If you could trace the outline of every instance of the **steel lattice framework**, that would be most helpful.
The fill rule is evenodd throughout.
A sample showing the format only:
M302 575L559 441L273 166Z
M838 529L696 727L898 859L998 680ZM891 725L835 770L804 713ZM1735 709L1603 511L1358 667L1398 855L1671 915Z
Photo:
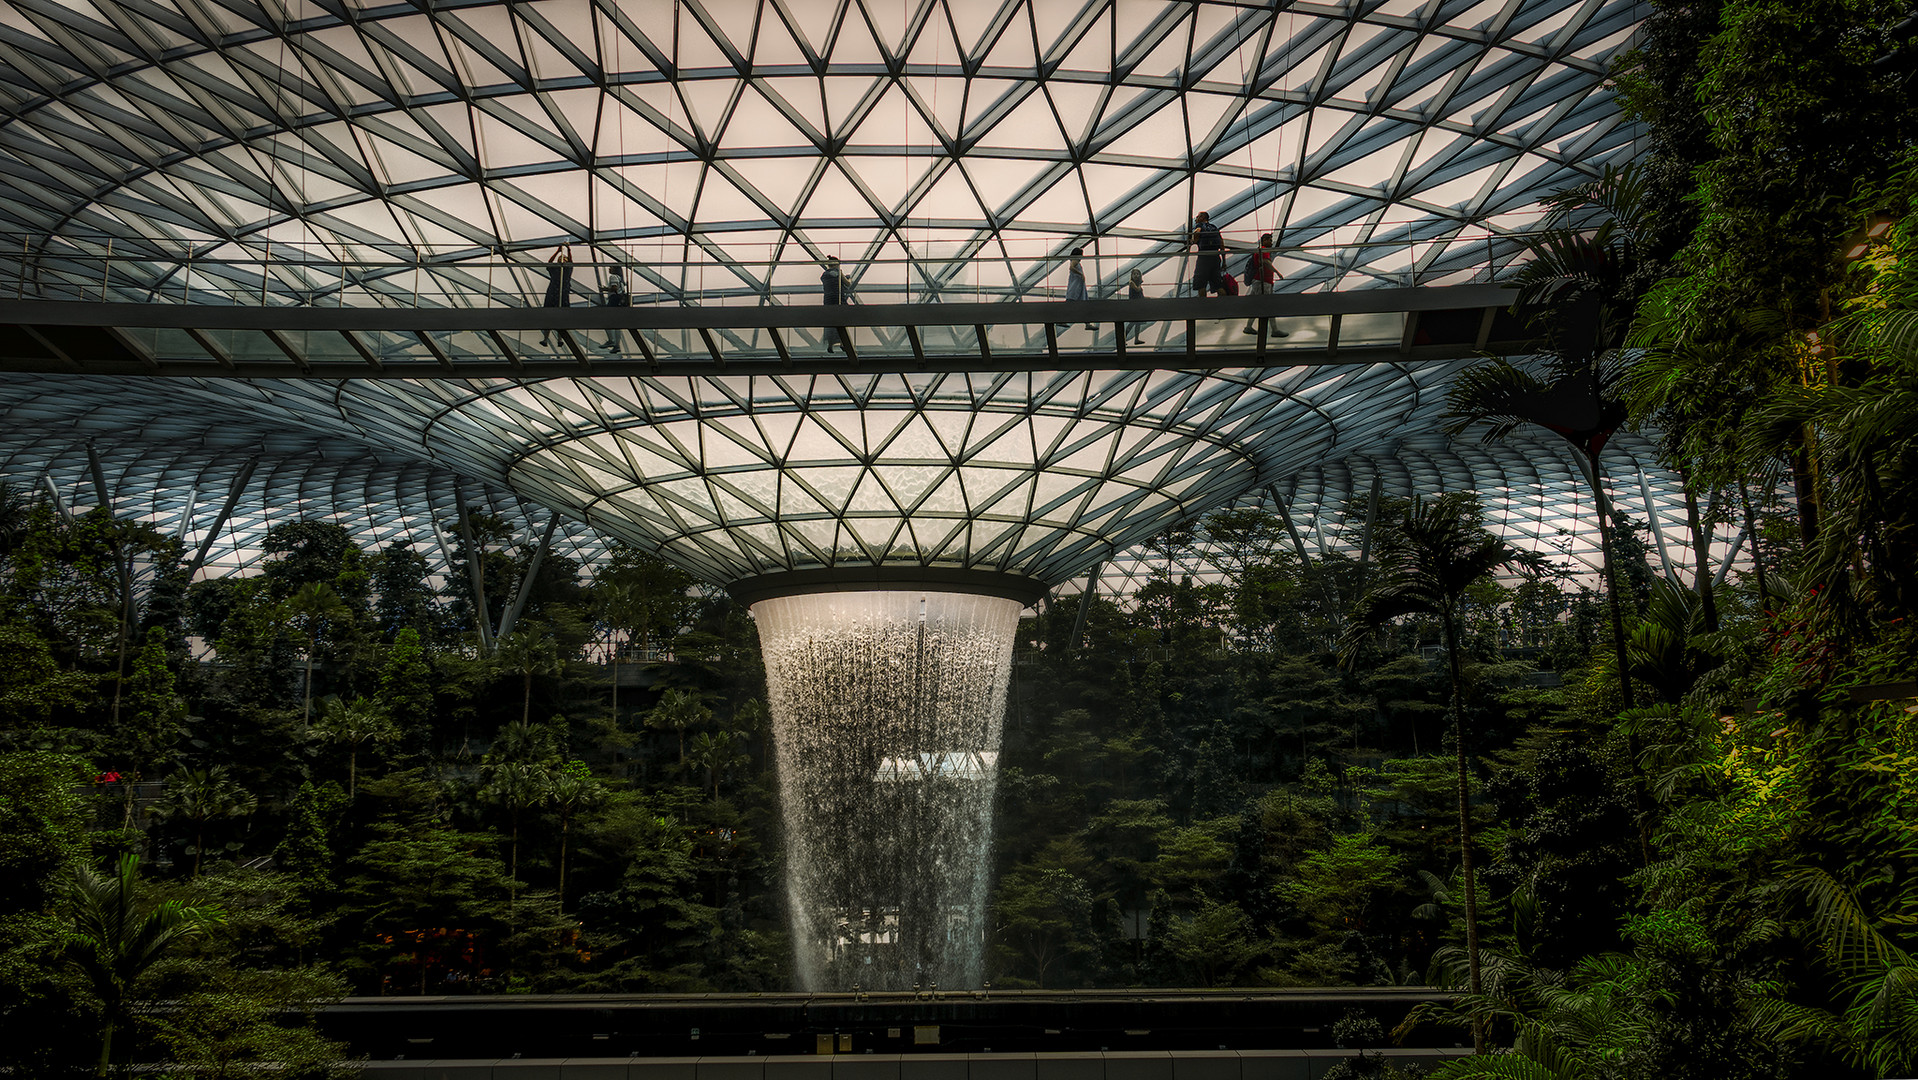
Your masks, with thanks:
M1602 83L1642 12L1630 0L1363 0L1245 3L1210 0L533 0L265 0L2 0L0 26L0 289L42 300L442 309L537 303L548 251L568 241L580 248L576 295L623 267L641 304L717 307L813 301L822 257L838 254L865 302L911 303L1051 297L1069 248L1086 247L1094 296L1117 294L1135 269L1155 297L1179 292L1193 214L1207 210L1234 242L1275 233L1286 292L1487 282L1520 253L1545 196L1630 156L1632 135ZM116 506L192 534L233 490L237 508L216 564L246 565L269 518L302 513L354 520L369 543L404 537L424 546L460 491L537 530L552 509L588 558L595 531L658 549L716 583L796 568L900 563L1005 572L1060 584L1173 522L1303 478L1330 512L1338 469L1372 469L1431 431L1457 360L1334 365L969 372L959 354L922 373L321 380L10 375L0 379L0 474L86 503L88 442L112 474ZM1455 450L1446 484L1477 487L1497 512L1516 466L1502 457ZM1571 500L1576 476L1549 467L1525 500ZM1548 509L1506 518L1547 539L1564 516Z

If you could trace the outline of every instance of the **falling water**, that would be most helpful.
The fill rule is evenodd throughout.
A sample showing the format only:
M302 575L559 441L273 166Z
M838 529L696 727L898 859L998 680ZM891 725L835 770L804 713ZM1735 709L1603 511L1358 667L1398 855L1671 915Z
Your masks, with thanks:
M997 762L1019 601L987 596L903 590L804 594L754 603L768 680L786 833L787 881L799 986L805 989L909 989L919 983L959 989L980 985Z

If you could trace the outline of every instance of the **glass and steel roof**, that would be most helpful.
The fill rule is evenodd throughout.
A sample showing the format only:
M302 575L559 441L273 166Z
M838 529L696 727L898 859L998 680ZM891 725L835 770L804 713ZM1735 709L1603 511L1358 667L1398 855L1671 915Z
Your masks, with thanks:
M1349 0L1252 3L1205 0L458 0L429 4L367 0L7 0L0 8L0 244L24 255L22 288L46 295L212 298L259 293L288 302L496 304L536 300L545 250L570 240L583 261L627 266L638 302L749 302L818 291L818 259L838 254L865 298L1027 294L1064 285L1060 255L1083 245L1107 288L1141 268L1154 295L1182 279L1183 235L1202 209L1235 241L1274 232L1290 289L1468 281L1517 253L1509 237L1536 222L1536 198L1628 153L1630 135L1603 84L1607 61L1625 45L1643 6L1631 0Z
M1433 431L1445 381L1467 361L1414 358L1406 320L1289 323L1300 339L1251 358L1226 354L1239 329L1220 320L1156 319L1147 350L1186 355L1189 366L1126 363L1116 321L1053 328L1031 301L1063 297L1068 251L1083 247L1091 298L1120 297L1135 270L1149 298L1178 298L1191 271L1186 230L1206 210L1234 246L1273 232L1286 293L1489 283L1521 250L1544 196L1631 155L1631 137L1603 83L1642 11L1629 0L1356 0L1259 4L1198 0L565 0L381 3L352 0L0 1L0 299L412 311L416 329L338 335L340 362L378 366L391 348L440 372L373 379L196 377L0 376L0 472L18 482L82 485L85 440L117 468L117 496L189 531L223 496L241 458L272 463L246 483L248 521L301 510L365 516L368 537L420 536L417 523L450 513L455 486L533 520L561 510L581 543L591 530L655 548L717 583L801 567L888 563L998 570L1060 583L1173 522ZM588 362L578 330L536 347L527 330L438 333L431 311L538 306L550 281L544 260L563 243L577 260L563 291L586 304L617 266L640 307L699 310L819 303L822 259L838 256L856 304L1006 304L1000 321L850 330L849 338L920 358L922 370L773 372L774 362L826 352L827 331L703 325L631 331L648 368ZM579 359L577 377L465 376L470 357L520 365L538 349ZM995 349L1088 352L1068 370L969 370ZM1302 366L1285 353L1311 339L1325 349L1365 342L1404 353ZM666 372L674 355L767 357L753 374ZM230 362L219 333L170 330L148 343ZM260 348L292 358L296 348L268 334Z

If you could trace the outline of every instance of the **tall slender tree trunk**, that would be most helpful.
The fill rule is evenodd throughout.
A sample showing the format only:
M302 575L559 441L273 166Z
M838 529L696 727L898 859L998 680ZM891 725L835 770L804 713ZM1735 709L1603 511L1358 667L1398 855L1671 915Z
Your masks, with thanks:
M1747 481L1741 473L1738 484L1746 531L1751 545L1753 566L1760 594L1760 612L1765 609L1770 597L1760 530L1752 505Z
M516 807L512 813L511 834L509 853L509 937L516 932L517 859L518 833L518 811Z
M310 636L306 659L304 681L304 720L310 724L311 718L312 676L314 661L314 655L317 645L317 634Z
M105 1009L105 1013L101 1036L101 1048L95 1071L95 1076L104 1077L109 1075L111 1068L111 1055L114 1036L116 1032L116 1006L109 1003Z
M1585 461L1594 496L1601 536L1602 566L1605 579L1622 708L1631 710L1635 705L1622 614L1622 598L1618 587L1612 541L1611 503L1602 485L1602 477L1596 455L1584 455L1581 460ZM1642 859L1649 864L1650 803L1646 779L1639 765L1640 740L1634 731L1627 736L1627 748L1633 779L1634 800Z
M528 723L530 719L530 697L532 678L532 673L529 671L524 673L524 683L522 724Z
M356 797L356 772L357 742L350 743L349 758L349 801Z
M118 637L116 673L111 711L111 721L115 730L119 729L121 706L129 647L132 598L131 589L123 587L123 600Z
M1622 612L1622 600L1618 587L1613 549L1613 526L1610 499L1603 487L1603 477L1596 455L1584 455L1588 478L1595 496L1595 506L1601 538L1602 571L1605 581L1622 707L1628 709L1634 705Z
M1681 468L1679 474L1682 488L1684 492L1688 526L1691 535L1695 564L1695 587L1700 604L1702 623L1705 632L1716 632L1719 624L1709 556L1709 535L1704 525L1696 494L1691 484L1689 472Z
M1799 516L1799 527L1801 539L1807 548L1816 543L1821 531L1821 504L1813 457L1814 437L1809 424L1803 426L1795 439L1791 458L1795 493Z
M1451 678L1450 708L1453 716L1457 775L1457 796L1461 865L1463 883L1469 992L1476 997L1482 992L1477 899L1471 851L1472 845L1469 768L1463 725L1463 709L1459 633L1454 614L1448 612L1444 617L1448 662ZM1472 1026L1475 1054L1483 1054L1487 1051L1484 1025L1475 1018Z
M566 895L568 842L570 829L570 815L562 815L562 838L559 864L558 893L558 901L559 907L563 912Z

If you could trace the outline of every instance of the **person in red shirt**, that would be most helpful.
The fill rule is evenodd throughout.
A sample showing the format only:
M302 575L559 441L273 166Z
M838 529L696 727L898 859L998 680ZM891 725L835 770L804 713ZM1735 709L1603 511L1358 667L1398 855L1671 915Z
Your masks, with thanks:
M1260 236L1257 248L1247 256L1244 277L1246 295L1266 295L1272 293L1274 284L1280 276L1272 263L1272 234L1266 233ZM1288 333L1277 329L1272 320L1267 318L1268 337L1286 337ZM1249 317L1243 329L1244 334L1257 334L1256 320Z

